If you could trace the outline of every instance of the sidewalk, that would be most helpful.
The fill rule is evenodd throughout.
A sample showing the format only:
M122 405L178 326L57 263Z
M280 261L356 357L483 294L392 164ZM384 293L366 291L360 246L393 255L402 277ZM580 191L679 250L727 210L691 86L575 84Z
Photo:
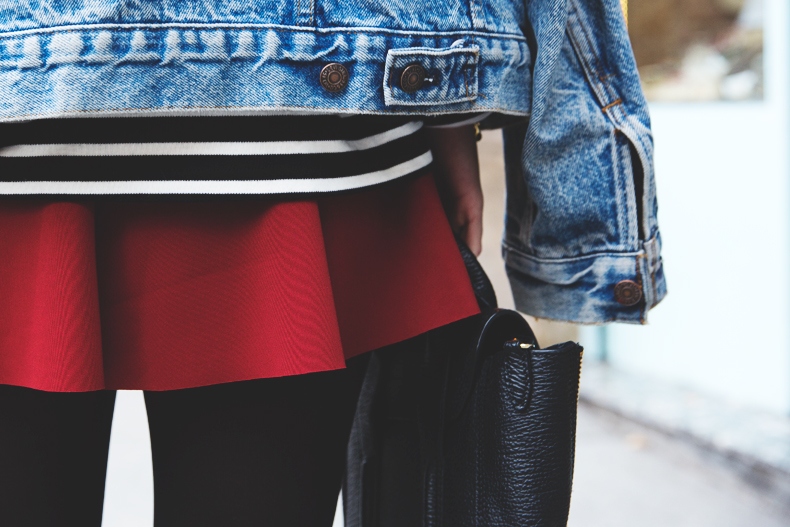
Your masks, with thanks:
M579 410L575 475L569 527L788 527L790 514L744 481L729 467L686 442L666 436L605 411L583 403Z

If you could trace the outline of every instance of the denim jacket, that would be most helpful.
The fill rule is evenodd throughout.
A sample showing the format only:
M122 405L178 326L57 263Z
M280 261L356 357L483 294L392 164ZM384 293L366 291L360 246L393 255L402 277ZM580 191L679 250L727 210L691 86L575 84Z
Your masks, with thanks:
M411 0L228 0L11 0L0 2L0 122L59 117L135 115L274 113L351 113L435 116L449 113L492 112L489 124L502 123L503 115L523 120L504 129L508 190L503 251L518 309L539 317L589 323L614 321L645 322L647 311L665 296L657 223L650 123L618 0L446 0L416 3ZM348 85L338 93L323 89L318 76L328 63L341 63L348 71ZM421 64L428 77L420 90L405 89L399 75L411 64Z

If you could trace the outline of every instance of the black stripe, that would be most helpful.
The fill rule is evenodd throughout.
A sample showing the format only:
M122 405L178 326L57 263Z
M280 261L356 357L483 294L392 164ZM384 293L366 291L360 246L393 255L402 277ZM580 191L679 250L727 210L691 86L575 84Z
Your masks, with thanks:
M242 116L238 117L165 117L56 119L0 124L0 146L26 144L123 143L176 142L237 142L337 140L355 140L385 132L414 120L414 118L371 116L352 116L348 117L332 116Z
M477 112L471 113L450 114L427 117L423 119L425 126L429 127L436 126L448 126L467 121L473 118L482 119L486 114L486 112Z
M302 154L251 156L104 156L100 157L64 156L34 157L0 157L0 181L121 181L196 180L257 180L339 178L380 171L413 159L429 150L424 131L420 129L415 133L367 150L325 154Z

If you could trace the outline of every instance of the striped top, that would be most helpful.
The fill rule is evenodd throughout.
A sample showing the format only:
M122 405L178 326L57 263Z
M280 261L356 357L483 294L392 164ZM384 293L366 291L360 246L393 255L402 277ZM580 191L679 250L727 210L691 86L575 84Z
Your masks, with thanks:
M257 195L336 192L374 185L426 171L432 160L422 120L398 117L326 115L322 116L232 116L53 119L0 125L0 195L63 195L92 196L115 195Z

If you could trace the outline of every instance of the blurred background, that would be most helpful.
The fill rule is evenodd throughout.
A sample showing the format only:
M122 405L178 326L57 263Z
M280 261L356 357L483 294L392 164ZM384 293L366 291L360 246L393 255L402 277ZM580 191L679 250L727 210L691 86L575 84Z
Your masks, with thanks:
M585 347L577 441L577 455L570 527L790 527L790 151L790 2L786 0L629 0L626 8L633 47L650 104L655 139L659 213L669 294L650 314L648 326L581 327L532 319L542 345L578 339ZM145 410L140 392L120 392L110 448L104 527L147 527L153 524L153 492ZM501 135L487 131L479 146L486 203L483 263L495 284L502 307L513 307L499 249L503 215L504 183Z

